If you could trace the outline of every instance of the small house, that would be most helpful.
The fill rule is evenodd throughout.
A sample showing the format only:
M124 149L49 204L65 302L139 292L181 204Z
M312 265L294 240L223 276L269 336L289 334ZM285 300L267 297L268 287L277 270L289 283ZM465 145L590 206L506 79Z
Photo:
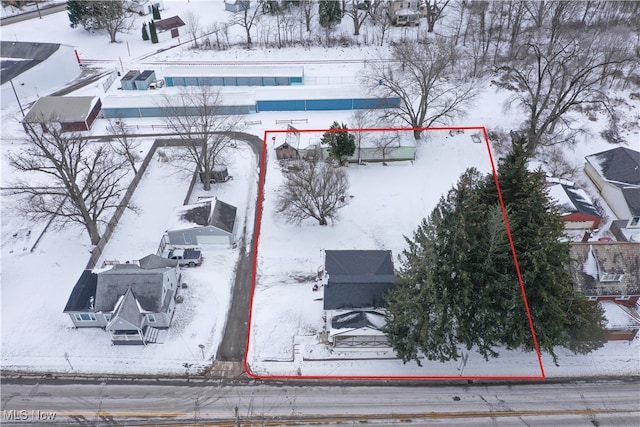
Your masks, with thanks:
M390 251L380 250L326 250L325 255L325 262L322 280L324 296L323 300L324 308L325 329L328 333L328 341L336 347L388 347L388 341L382 330L384 324L385 306L384 295L395 287L395 274Z
M185 246L224 245L233 246L237 229L236 207L217 199L203 201L195 204L183 206L176 210L174 221L166 233L165 241L169 244Z
M596 154L590 155L586 157L585 171L611 209L620 220L633 220L637 225L640 221L640 152L624 147L618 147Z
M244 11L250 9L250 1L248 0L224 0L224 2L225 10L231 12L235 13Z
M155 71L151 70L145 70L134 78L133 82L136 90L147 90L152 82L156 81Z
M393 25L398 26L417 26L422 15L418 9L419 1L412 1L403 0L399 1L391 1L389 12L389 16L391 17Z
M300 159L300 154L298 150L298 147L300 143L300 132L294 127L290 125L287 125L287 131L284 142L279 145L275 147L276 156L277 160L296 160Z
M157 32L158 40L161 41L169 40L180 36L180 27L186 26L182 19L178 16L174 16L172 17L160 20L154 22Z
M141 16L151 14L154 6L159 10L163 10L164 8L163 4L163 0L158 1L146 0L137 0L133 1L128 1L128 10Z
M56 124L60 125L63 132L82 131L90 130L93 124L100 112L102 107L102 103L100 97L90 96L47 96L39 98L32 107L23 120L23 123L40 124L46 132L47 123Z
M584 190L577 188L574 183L556 178L548 178L547 180L549 195L555 202L559 209L566 230L585 229L591 230L598 229L602 218L596 208L591 199Z
M113 344L145 344L157 342L161 331L170 326L176 306L176 298L180 276L180 270L177 262L152 254L135 262L122 264L118 263L105 270L84 271L74 287L63 312L69 315L75 327L102 327L109 333Z

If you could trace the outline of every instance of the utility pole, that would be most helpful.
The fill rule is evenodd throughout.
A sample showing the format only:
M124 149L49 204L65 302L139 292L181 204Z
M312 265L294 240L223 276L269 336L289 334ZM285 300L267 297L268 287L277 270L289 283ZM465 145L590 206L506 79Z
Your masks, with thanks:
M15 96L24 119L25 115L23 108L21 104L14 85L12 81L12 79L9 80Z

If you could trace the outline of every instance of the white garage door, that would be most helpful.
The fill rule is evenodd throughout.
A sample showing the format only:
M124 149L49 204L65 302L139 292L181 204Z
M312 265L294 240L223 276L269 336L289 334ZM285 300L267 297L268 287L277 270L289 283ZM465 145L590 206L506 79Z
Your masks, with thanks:
M220 235L208 235L204 236L200 235L202 236L197 236L197 241L198 245L229 245L229 240L228 236Z

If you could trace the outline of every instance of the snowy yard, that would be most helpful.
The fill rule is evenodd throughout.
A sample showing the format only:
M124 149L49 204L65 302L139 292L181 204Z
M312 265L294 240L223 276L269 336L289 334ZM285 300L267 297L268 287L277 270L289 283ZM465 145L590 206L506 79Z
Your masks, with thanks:
M284 222L275 211L276 192L283 179L270 139L254 299L247 362L252 373L259 376L507 376L540 376L536 353L502 352L500 358L485 362L472 352L467 363L404 365L386 352L355 353L331 352L315 338L323 326L321 292L312 292L313 279L323 262L322 250L349 249L389 249L395 260L405 246L404 241L467 167L473 166L486 173L491 170L485 144L472 143L469 132L454 136L440 132L429 132L418 146L416 161L348 167L351 201L341 212L339 221L324 228L309 220L298 226ZM1 361L3 370L98 373L171 374L194 373L214 359L224 329L239 248L204 249L204 263L200 268L184 269L182 297L164 345L113 347L106 332L100 329L76 329L62 311L74 285L90 257L91 244L83 228L49 229L30 253L44 225L30 223L16 213L14 199L3 194L1 207ZM63 12L37 19L38 31L28 22L2 27L2 40L43 41L43 33L52 41L76 46L81 59L98 59L102 71L136 69L165 61L309 61L304 70L309 92L327 88L353 90L367 66L366 60L388 55L388 51L371 46L250 50L234 48L223 51L195 51L187 43L174 48L175 40L153 45L142 41L138 30L119 36L120 43L109 44L107 36L70 28L67 14ZM140 214L126 212L100 260L134 260L156 251L174 209L183 204L191 175L182 169L153 159L132 200L141 208ZM555 367L550 358L543 354L545 374L550 377L640 374L640 336L632 342L613 342L588 356L576 356L558 349L560 367ZM252 233L258 169L250 149L241 144L228 170L235 180L214 186L210 194L238 207L239 233L245 225L248 235ZM480 85L478 98L452 126L486 126L489 131L514 129L522 120L519 110L502 108L509 94L495 89L488 79ZM275 121L296 119L306 122L297 129L325 129L335 120L353 125L351 111L313 112L294 111L259 113L246 118L260 123L248 125L246 132L262 137L265 131L287 128ZM585 129L576 145L565 149L565 159L577 171L571 180L582 185L593 200L600 197L583 170L584 156L612 148L599 134L607 126L606 119L588 120L581 116ZM15 177L5 158L8 151L19 149L24 132L18 122L22 117L17 105L2 110L1 177L3 187ZM164 18L190 10L202 17L204 26L228 18L221 1L165 2ZM638 148L637 113L640 101L621 93L620 115L625 123L636 123L624 131L628 146ZM71 94L104 96L103 79ZM132 119L126 122L147 132L159 119ZM106 121L97 119L92 134L105 134ZM241 40L242 28L230 26L231 39ZM346 61L326 64L318 60L324 58ZM190 201L206 194L196 188ZM144 140L141 149L146 152L153 140ZM392 37L408 30L392 29ZM36 98L23 99L25 108ZM220 13L211 13L212 2ZM501 153L494 146L495 161Z

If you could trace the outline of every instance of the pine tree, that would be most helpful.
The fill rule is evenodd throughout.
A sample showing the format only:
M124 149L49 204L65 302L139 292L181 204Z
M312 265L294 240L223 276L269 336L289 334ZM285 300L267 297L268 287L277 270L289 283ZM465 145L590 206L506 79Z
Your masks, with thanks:
M154 44L159 42L157 34L156 27L154 21L150 21L149 24L150 37L152 42Z
M154 20L160 20L161 18L159 7L155 5L153 5L152 8L152 15Z
M342 18L342 13L340 5L340 1L328 0L324 1L320 1L318 8L319 21L320 25L324 28L332 28L340 23Z
M421 354L428 359L441 361L454 360L461 356L463 348L476 350L487 359L498 356L498 348L533 350L534 345L493 175L482 177L476 170L468 170L417 229L404 252L404 263L400 271L398 287L388 297L386 332L391 344L403 361L417 360ZM577 353L587 353L601 347L604 341L604 321L601 310L574 292L571 276L568 271L569 257L568 245L562 241L564 227L559 215L545 189L543 172L529 172L526 142L514 139L512 152L501 161L497 171L504 203L537 339L541 350L548 353L556 360L555 347L563 347Z
M147 24L145 23L143 23L142 30L142 38L144 41L148 41L149 39L149 35L147 29Z
M66 6L69 19L71 23L71 27L75 28L79 25L83 25L87 17L90 12L90 4L84 0L71 0L67 2L67 6Z
M340 165L344 165L348 160L348 158L354 154L356 146L355 145L355 136L347 132L348 128L344 123L340 125L336 120L330 127L331 131L324 133L321 139L321 144L325 144L329 146L328 152L330 157L336 160Z

